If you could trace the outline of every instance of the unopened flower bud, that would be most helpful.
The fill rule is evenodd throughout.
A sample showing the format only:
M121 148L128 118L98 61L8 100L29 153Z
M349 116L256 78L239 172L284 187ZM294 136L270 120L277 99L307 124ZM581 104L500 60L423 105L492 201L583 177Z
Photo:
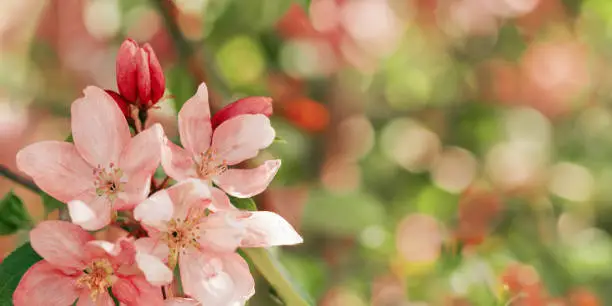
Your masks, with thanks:
M130 118L130 114L129 105L121 95L111 90L105 90L105 92L111 96L114 100L121 111L126 118Z
M211 121L213 129L215 128L225 121L239 115L250 114L262 114L269 117L273 114L272 99L268 97L248 97L236 101L226 106L212 116Z
M130 103L136 104L141 108L148 108L155 104L162 98L165 91L165 78L160 64L153 50L149 44L140 47L136 42L130 39L126 39L122 44L118 52L116 63L117 84L121 95Z

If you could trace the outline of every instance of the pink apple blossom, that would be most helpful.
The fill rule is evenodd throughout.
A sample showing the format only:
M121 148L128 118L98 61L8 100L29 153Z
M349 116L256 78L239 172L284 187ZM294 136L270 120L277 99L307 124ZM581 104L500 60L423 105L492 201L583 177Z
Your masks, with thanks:
M185 294L199 301L205 305L239 305L254 295L254 282L247 263L234 251L239 247L264 247L302 243L302 239L284 219L275 213L262 211L243 211L220 208L208 185L197 179L188 179L164 190L159 191L137 206L134 211L134 216L148 232L149 237L137 240L135 244L138 251L137 261L150 283L157 285L167 283L171 280L171 272L178 263ZM168 263L169 268L163 264Z
M132 241L125 239L120 239L114 244L104 241L97 241L88 233L77 225L62 221L44 221L30 232L31 246L43 259L31 267L23 276L13 295L14 306L30 306L34 305L61 306L71 305L78 299L77 306L91 306L96 305L113 306L114 304L108 290L125 306L159 306L163 305L161 289L148 283L135 265L135 257L136 251Z
M281 164L281 160L270 160L258 167L251 169L235 169L230 167L248 159L255 157L261 149L268 147L273 141L275 137L275 132L265 114L243 114L232 117L222 122L213 130L208 101L208 94L206 86L203 82L199 87L196 94L185 103L179 113L178 117L180 138L184 149L167 140L162 153L162 165L168 175L178 181L190 178L197 178L209 183L213 182L230 195L243 198L254 196L264 190L274 177Z
M161 142L164 136L160 125L154 125L132 138L126 121L121 111L112 98L100 88L89 86L84 91L84 97L77 99L71 106L73 144L68 142L46 141L35 143L21 150L17 155L17 165L20 170L32 177L34 181L41 189L60 201L68 204L69 211L73 222L88 230L97 230L108 224L111 219L111 211L129 209L146 198L149 193L151 177L159 163Z

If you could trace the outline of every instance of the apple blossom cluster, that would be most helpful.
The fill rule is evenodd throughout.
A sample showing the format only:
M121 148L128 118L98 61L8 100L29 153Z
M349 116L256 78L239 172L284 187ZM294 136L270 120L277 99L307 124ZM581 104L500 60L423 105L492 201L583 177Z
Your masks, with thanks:
M71 221L42 221L30 233L31 246L43 259L28 270L21 280L13 296L15 306L49 305L56 306L115 305L113 297L122 305L191 305L230 306L243 305L254 293L254 281L247 263L237 252L237 248L251 248L299 244L303 239L282 217L272 212L240 210L232 204L228 195L239 198L253 197L265 190L281 165L280 160L270 160L255 168L243 169L239 164L254 157L274 141L275 133L268 117L272 112L271 99L262 97L252 97L238 100L211 116L206 85L201 84L192 98L185 102L178 115L178 122L181 146L170 141L159 124L148 126L143 121L137 126L132 111L138 110L139 117L163 98L165 87L163 71L151 47L147 44L141 47L129 38L122 44L117 57L117 92L90 86L84 90L84 95L71 104L71 123L73 142L45 141L34 143L17 153L17 167L31 177L42 190L67 205ZM91 233L113 224L126 224L138 229L114 242L95 240ZM185 297L172 296L171 286L180 281ZM154 174L160 165L167 176L163 183L157 184Z

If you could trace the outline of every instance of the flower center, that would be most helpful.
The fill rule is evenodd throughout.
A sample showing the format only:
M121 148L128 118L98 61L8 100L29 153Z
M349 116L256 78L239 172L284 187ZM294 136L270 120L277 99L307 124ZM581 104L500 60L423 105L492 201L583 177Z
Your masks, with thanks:
M114 201L118 197L118 193L123 191L126 183L126 179L123 174L123 172L120 168L116 167L111 163L108 168L102 168L99 166L93 170L94 178L94 185L96 189L96 194L99 196L106 196L109 200Z
M98 295L102 293L106 292L107 288L111 286L116 279L113 268L109 261L106 259L99 259L94 261L83 270L84 274L77 279L77 284L84 287L87 286L91 292L91 298L95 301Z
M199 225L208 213L204 210L191 213L185 221L179 218L173 219L167 223L167 230L162 237L162 240L166 242L170 250L168 265L173 270L178 262L179 253L189 247L199 248L200 231L200 227Z
M227 170L227 162L224 160L220 162L214 158L216 153L214 149L209 148L206 152L199 153L194 159L197 174L199 178L204 179L209 179L217 175L221 174Z

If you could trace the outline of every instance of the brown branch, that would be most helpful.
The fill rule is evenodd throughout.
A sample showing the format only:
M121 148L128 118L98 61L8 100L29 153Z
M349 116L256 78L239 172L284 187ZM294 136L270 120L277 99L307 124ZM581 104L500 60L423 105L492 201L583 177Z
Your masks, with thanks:
M1 175L23 186L32 191L37 193L41 193L42 191L34 182L12 171L5 166L0 164L0 175Z
M166 176L162 182L158 187L158 190L160 190L164 188L168 185L170 177L168 176Z
M151 186L150 195L158 191L163 189L168 185L170 178L169 176L166 176L162 182L158 185L156 184L155 179L154 177L151 177Z

